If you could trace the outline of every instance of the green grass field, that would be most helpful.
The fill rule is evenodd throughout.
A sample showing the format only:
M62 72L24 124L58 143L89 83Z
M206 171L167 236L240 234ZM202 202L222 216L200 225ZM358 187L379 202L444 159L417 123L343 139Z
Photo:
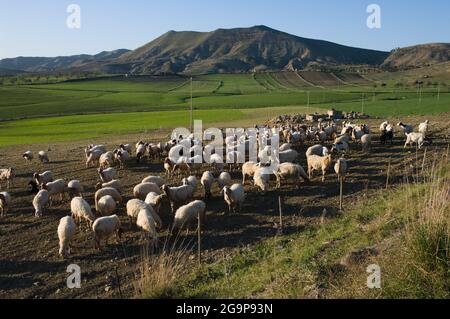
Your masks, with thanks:
M181 125L187 126L191 86L189 79L175 76L165 77L146 77L129 78L116 77L64 82L53 84L19 85L4 85L0 86L0 146L39 142L60 141L94 137L109 134L134 133L156 128L169 128ZM209 123L222 123L226 124L244 119L263 120L278 114L298 112L301 107L306 114L309 94L309 111L334 108L346 111L363 111L372 116L396 116L440 113L450 111L450 94L447 88L425 87L420 95L415 88L397 88L393 85L375 87L372 82L368 82L363 86L356 84L347 85L343 84L325 87L309 85L293 72L279 73L204 75L195 77L192 86L195 117ZM305 73L310 81L331 81L329 76ZM254 109L248 114L244 113Z

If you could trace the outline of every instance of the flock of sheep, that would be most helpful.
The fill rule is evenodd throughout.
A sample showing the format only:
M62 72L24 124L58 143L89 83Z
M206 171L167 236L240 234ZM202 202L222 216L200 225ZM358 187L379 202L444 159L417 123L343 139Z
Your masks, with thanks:
M139 228L154 247L158 246L158 233L164 227L160 215L160 208L163 202L168 201L171 205L173 222L169 232L176 234L198 220L205 222L207 204L212 195L213 186L217 184L230 213L239 213L246 198L245 185L247 178L253 178L254 185L263 192L268 192L271 180L276 178L276 187L280 188L283 182L292 179L299 188L301 181L310 181L315 171L321 172L323 182L334 163L334 170L340 180L344 179L348 170L347 157L350 151L350 145L360 145L363 152L368 151L372 142L372 136L368 124L358 125L348 122L330 122L319 122L318 126L300 125L288 125L274 129L266 126L256 139L257 145L263 139L277 138L284 143L275 153L279 159L275 169L269 170L265 163L271 163L271 146L264 147L258 154L258 161L247 161L246 156L236 151L241 144L248 147L251 136L230 136L225 138L227 152L226 159L233 158L236 164L225 165L221 155L215 153L211 145L202 146L202 141L197 140L194 136L175 138L166 143L153 144L140 141L134 146L122 144L115 151L108 151L104 145L90 145L85 149L86 167L96 166L100 182L95 187L94 204L95 212L84 197L84 187L78 179L67 182L62 179L55 179L51 171L35 173L29 184L36 195L32 202L36 218L42 217L55 200L63 202L65 194L70 195L70 215L61 219L57 228L59 240L59 255L65 258L70 255L70 244L78 228L82 229L84 224L88 231L92 231L95 247L100 250L102 242L114 236L120 241L123 227L117 211L123 201L121 180L116 179L118 169L125 169L130 160L142 161L146 158L159 161L166 172L166 178L178 181L180 185L170 186L166 179L160 176L148 176L133 188L133 198L126 203L126 211L130 224L133 223ZM405 148L414 144L419 148L427 141L428 121L419 125L419 131L415 133L412 126L401 123L397 124L406 136ZM385 143L394 139L394 125L385 121L380 127L380 142ZM9 190L16 173L14 168L0 169L0 185L5 182ZM297 163L301 157L297 147L307 142L320 144L311 146L306 152L307 170ZM12 197L8 192L0 192L0 216L5 216ZM181 151L186 142L191 146L190 152L176 161L172 160L172 155ZM234 183L230 174L234 171L241 171L243 179L241 183ZM39 160L44 163L50 162L47 152L41 151L38 155ZM195 194L200 185L204 192L203 200L195 200ZM210 164L199 164L194 155L202 152L204 160ZM33 162L33 153L29 151L22 155L27 162ZM332 145L331 149L324 146L326 142Z

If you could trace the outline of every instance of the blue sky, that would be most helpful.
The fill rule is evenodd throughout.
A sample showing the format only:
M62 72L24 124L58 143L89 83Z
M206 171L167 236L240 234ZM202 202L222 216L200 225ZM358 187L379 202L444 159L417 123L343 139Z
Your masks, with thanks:
M0 0L0 58L20 56L52 56L85 53L93 54L101 51L122 48L134 49L154 39L169 30L185 30L210 31L219 28L246 27L257 25L264 25L299 36L326 40L352 46L382 50L422 43L435 42L450 42L450 1L444 0L421 1L415 0L347 0L343 1L331 0L227 0L223 1L203 0L70 0ZM365 9L371 2L381 6L382 29L368 29L366 22L368 14ZM67 6L73 3L81 6L81 29L70 29L66 27Z

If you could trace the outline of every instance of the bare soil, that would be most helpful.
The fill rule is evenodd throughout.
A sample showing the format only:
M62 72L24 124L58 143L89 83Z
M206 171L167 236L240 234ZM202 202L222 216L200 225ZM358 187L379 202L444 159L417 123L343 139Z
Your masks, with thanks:
M58 239L56 231L60 218L70 214L70 203L69 199L50 208L42 219L35 219L31 202L33 197L27 185L34 172L52 170L56 178L81 180L86 189L85 197L93 205L94 186L99 180L95 167L85 168L83 150L86 144L97 143L105 144L111 149L124 142L133 144L142 137L154 141L164 141L169 134L161 132L144 136L140 134L102 138L86 141L4 148L0 150L0 166L5 167L16 167L17 177L10 191L12 198L8 216L0 219L0 298L129 298L135 295L135 281L145 241L135 226L127 229L120 245L112 241L100 252L93 249L92 233L78 230L72 245L72 256L64 261L58 255ZM325 183L321 183L319 175L298 189L290 182L278 190L273 190L264 195L247 182L247 200L240 215L226 215L227 208L216 186L213 198L207 202L208 213L203 240L206 261L211 262L239 247L254 244L277 235L277 224L279 220L278 203L279 196L283 197L284 233L301 232L308 223L319 223L325 208L328 218L338 215L339 189L336 176L330 172ZM344 211L351 208L353 200L369 194L371 189L385 187L388 163L391 158L391 184L401 183L406 175L413 174L410 164L416 160L415 150L403 151L404 138L397 135L394 145L381 145L376 138L369 153L362 153L359 146L351 145L352 150L348 157L350 173L345 185ZM132 160L127 169L118 171L125 188L124 194L125 202L132 198L132 188L146 176L163 173L162 161L137 163ZM427 146L427 157L437 150L449 147L450 119L449 113L440 116L428 117L432 128L433 146ZM82 289L66 289L67 267L70 263L80 265L82 273ZM35 162L28 164L20 157L23 152L30 149L36 154L40 150L50 148L51 163L46 165ZM172 218L167 204L161 212L166 228L170 226ZM128 224L124 204L118 210L126 228ZM377 135L380 120L369 120L373 133ZM184 239L195 246L196 234L192 230ZM425 118L412 116L404 121L416 125ZM241 172L232 172L234 182L241 182ZM200 186L196 197L202 199L203 193ZM169 181L173 185L180 185L180 179ZM303 155L309 144L298 149ZM420 160L424 157L422 149L417 155ZM306 158L301 158L301 164L306 165Z

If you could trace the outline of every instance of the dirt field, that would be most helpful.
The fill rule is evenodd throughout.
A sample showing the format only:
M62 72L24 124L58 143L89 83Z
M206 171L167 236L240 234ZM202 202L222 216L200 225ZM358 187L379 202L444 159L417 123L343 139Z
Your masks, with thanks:
M100 252L93 250L92 233L78 232L73 242L72 256L66 261L58 257L58 240L56 231L60 217L70 214L70 200L51 208L43 218L36 220L31 203L33 197L27 185L35 171L52 170L56 178L63 178L67 181L74 179L81 180L86 189L86 199L93 205L94 186L99 179L95 168L85 169L83 148L90 143L105 143L111 150L124 141L133 144L144 136L130 135L113 138L48 145L37 145L5 148L0 150L0 164L2 168L11 166L17 169L17 177L10 192L13 198L8 217L0 219L0 298L108 298L133 297L135 292L134 281L144 242L135 226L125 232L121 245L111 243ZM285 233L302 231L303 226L309 223L319 223L323 210L327 209L329 218L337 214L339 190L336 175L329 173L326 183L322 184L318 176L297 190L290 182L278 191L273 190L265 196L249 184L246 185L247 199L241 214L234 216L225 215L226 208L216 186L213 198L208 203L208 216L203 242L207 260L212 261L242 245L250 245L275 235L278 218L278 196L284 197ZM365 196L371 189L385 187L388 162L392 157L392 183L400 183L408 166L404 158L415 158L415 151L403 152L404 137L397 137L394 146L382 146L376 137L369 155L361 153L359 146L352 145L352 151L348 157L350 173L345 185L345 207L349 207L354 196ZM119 171L119 177L125 187L125 202L131 198L133 186L149 175L162 174L162 164L145 162L137 165L133 160L126 170ZM428 150L428 154L438 148L446 148L449 142L450 126L450 114L429 117L434 144ZM66 269L69 264L80 265L82 273L82 288L73 290L66 289ZM40 150L50 148L51 164L44 165L36 162L27 165L20 155L29 148L36 154ZM166 205L161 213L166 227L170 225L171 219ZM425 118L404 118L404 122L416 125ZM380 120L370 120L373 131L377 136ZM145 140L162 141L168 136L153 136L149 134ZM232 175L236 182L241 181L241 174L237 172ZM124 204L117 210L120 215L126 214ZM187 239L195 243L196 234L192 232ZM171 180L171 185L179 185L180 180ZM195 197L202 198L201 186ZM308 145L299 149L303 155ZM306 158L301 158L301 164L305 166ZM418 156L422 158L422 150Z

